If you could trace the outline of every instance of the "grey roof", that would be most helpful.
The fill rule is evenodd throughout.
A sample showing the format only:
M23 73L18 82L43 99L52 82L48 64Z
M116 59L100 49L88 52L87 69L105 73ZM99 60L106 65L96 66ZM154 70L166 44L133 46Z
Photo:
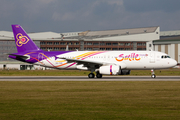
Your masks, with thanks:
M64 36L63 35L64 40L78 40L85 39L89 40L91 39L102 38L118 36L127 35L137 34L148 33L154 32L158 27L145 27L147 28L143 28L125 29L115 30L97 31L88 31L80 32L64 33L46 32L32 33L28 33L29 36L34 40L61 40L62 38L62 33ZM6 31L0 31L0 40L14 40L14 37L12 32Z
M153 32L158 28L156 27L148 27L146 28L140 28L128 29L114 30L100 31L90 31L87 35L87 36L91 36L102 35L100 36L105 35L122 35L131 34L135 34L148 33Z
M158 27L149 27L145 28L140 28L128 29L114 30L98 31L86 31L79 33L79 36L69 37L64 38L66 39L93 39L100 38L111 37L125 35L140 34L146 33L150 33L155 32Z
M159 40L155 40L154 39L153 44L180 44L180 36L175 36L177 37L172 37L162 38Z
M8 31L0 31L0 41L1 39L6 40L13 40L14 38L13 33Z
M175 36L180 35L180 30L175 30L177 31L162 31L160 34L160 36Z

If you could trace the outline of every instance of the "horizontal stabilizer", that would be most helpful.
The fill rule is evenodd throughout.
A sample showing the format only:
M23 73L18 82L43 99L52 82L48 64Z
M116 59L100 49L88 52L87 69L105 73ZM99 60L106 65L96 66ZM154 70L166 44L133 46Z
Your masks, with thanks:
M8 54L6 55L17 56L15 57L20 58L25 60L29 59L29 56L18 55L14 54Z

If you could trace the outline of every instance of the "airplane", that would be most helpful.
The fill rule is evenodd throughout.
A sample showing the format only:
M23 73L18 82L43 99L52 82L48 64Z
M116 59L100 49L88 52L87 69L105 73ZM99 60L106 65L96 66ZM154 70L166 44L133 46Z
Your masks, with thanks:
M39 48L27 34L21 26L17 24L14 25L12 25L12 28L17 49L17 53L8 54L10 59L11 58L20 61L36 65L38 65L51 68L62 69L70 69L87 70L91 71L88 75L89 78L102 78L102 75L129 75L131 70L151 70L151 76L152 78L156 78L156 76L154 70L161 69L165 69L173 67L177 65L177 61L171 58L166 54L161 52L153 51L44 51ZM94 73L95 71L96 75Z

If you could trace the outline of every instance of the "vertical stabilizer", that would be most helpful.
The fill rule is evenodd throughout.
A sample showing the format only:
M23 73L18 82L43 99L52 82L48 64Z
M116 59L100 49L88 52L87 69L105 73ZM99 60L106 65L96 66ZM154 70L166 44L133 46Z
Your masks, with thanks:
M18 52L33 51L41 50L39 48L31 39L20 25L12 25L12 28L14 36L15 42L17 49Z

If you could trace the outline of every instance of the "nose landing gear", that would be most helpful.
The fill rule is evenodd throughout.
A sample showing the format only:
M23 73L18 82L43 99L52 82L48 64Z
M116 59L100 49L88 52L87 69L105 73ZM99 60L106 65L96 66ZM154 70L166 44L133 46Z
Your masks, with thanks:
M153 68L151 71L151 78L156 78L156 76Z

